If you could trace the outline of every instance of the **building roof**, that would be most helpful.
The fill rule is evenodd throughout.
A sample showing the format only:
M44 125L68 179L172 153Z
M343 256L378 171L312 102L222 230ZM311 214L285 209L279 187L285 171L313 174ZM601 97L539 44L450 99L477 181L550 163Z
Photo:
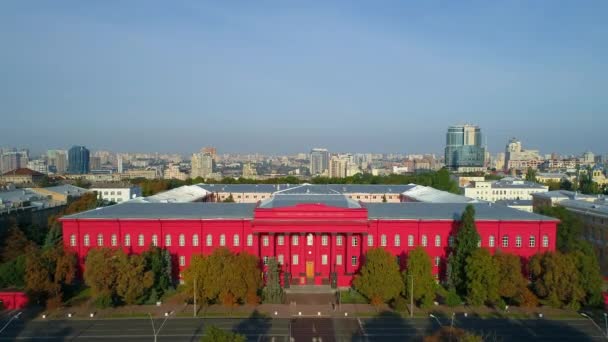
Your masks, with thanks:
M305 183L303 184L198 184L196 185L210 192L243 193L273 193L278 192L286 194L328 194L351 193L390 193L399 194L411 187L411 185L387 185L365 184L311 184Z
M555 191L542 192L538 193L534 193L531 195L535 198L558 199L573 199L571 200L578 199L584 199L589 200L596 199L596 196L581 194L577 192L564 190L553 190Z
M262 208L274 208L291 207L300 204L322 204L333 207L346 208L361 208L361 205L357 202L348 198L342 194L286 194L280 193L274 195L272 198L262 201L259 207Z
M95 209L76 214L63 217L62 219L249 219L253 218L253 214L256 204L230 203L205 203L201 202L187 203L139 203L131 201L125 203Z
M608 203L605 198L601 198L594 202L585 201L581 200L563 200L558 204L565 207L569 210L587 214L592 215L599 216L608 217Z
M297 186L297 184L204 184L196 184L195 186L199 187L211 193L214 192L241 193L273 193L277 191L286 189L292 187Z
M368 217L371 219L410 219L414 220L418 219L423 220L460 220L462 214L468 204L462 203L433 203L411 202L406 202L402 203L366 203L365 206L368 210ZM487 220L494 221L498 220L527 221L558 221L553 218L537 214L526 212L500 205L494 205L490 203L477 203L473 205L475 209L475 218L478 220Z
M430 187L413 184L409 184L407 190L403 192L404 196L411 198L419 202L436 203L470 203L479 202L478 200L444 191L438 190L434 188Z
M131 200L128 202L156 203L184 203L200 201L209 195L208 191L198 186L194 185L186 185L150 196L146 197L139 197Z
M490 188L503 189L510 189L514 188L525 189L548 189L548 186L534 182L527 181L519 179L509 178L504 178L497 181L474 181L462 187L463 188L476 188L478 183L484 183L482 184L490 183Z
M90 191L90 190L72 185L68 184L64 184L64 185L53 186L49 187L41 188L47 191L58 193L65 195L74 196L80 196L85 193ZM37 188L34 188L31 190L36 191Z
M507 200L501 200L495 201L496 204L508 206L532 206L534 201L530 200L529 200L509 199Z
M28 176L39 177L44 176L44 174L28 168L19 168L4 173L3 176Z

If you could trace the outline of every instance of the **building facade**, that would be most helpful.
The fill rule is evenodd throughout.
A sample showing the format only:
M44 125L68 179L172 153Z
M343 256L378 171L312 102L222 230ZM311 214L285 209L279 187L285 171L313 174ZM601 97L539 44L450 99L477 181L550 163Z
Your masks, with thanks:
M445 165L450 169L456 171L470 171L483 170L485 163L485 150L482 146L482 139L481 130L478 126L468 125L449 126L446 137L445 158Z
M82 146L74 146L68 150L68 168L67 172L73 174L85 174L89 173L90 169L90 152L86 147Z
M153 245L167 249L172 257L174 276L178 280L194 254L206 255L222 246L238 253L245 252L258 256L262 266L271 258L276 258L281 266L281 279L293 284L329 284L334 274L339 287L351 286L354 276L364 262L364 257L368 249L376 247L384 248L395 256L403 269L408 253L419 245L425 248L433 262L433 272L438 280L445 277L447 257L459 226L457 219L465 209L466 203L365 203L352 200L341 194L312 193L275 194L257 203L127 203L93 210L62 218L64 247L77 253L81 266L90 249L100 247L122 248L126 253L141 253ZM517 254L525 260L535 254L555 250L556 219L499 206L484 204L474 204L476 211L476 225L481 238L480 246L493 252L500 251Z
M137 186L130 185L122 186L114 184L108 184L106 185L97 185L93 186L90 190L96 192L99 199L111 202L118 203L125 202L142 196L141 187Z
M524 171L529 168L536 169L544 162L538 150L524 150L520 141L513 137L507 144L505 150L505 162L504 167L505 171L516 170Z
M310 158L310 172L311 176L318 176L328 171L329 167L329 163L330 155L327 149L317 148L311 149Z
M196 177L206 178L213 173L213 155L209 153L194 153L191 158L191 178L198 178Z
M474 181L461 188L464 196L480 200L489 201L493 202L503 200L532 200L532 194L544 192L548 192L548 186L542 184L516 179L510 179L506 178L498 181Z

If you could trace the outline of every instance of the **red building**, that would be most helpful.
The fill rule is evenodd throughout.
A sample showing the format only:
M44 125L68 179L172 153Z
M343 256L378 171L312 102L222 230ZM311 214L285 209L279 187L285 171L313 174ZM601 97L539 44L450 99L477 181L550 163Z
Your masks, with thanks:
M436 277L443 277L450 245L459 225L458 221L466 203L363 203L354 201L341 194L313 193L308 189L306 193L286 194L275 194L272 198L253 204L221 203L126 203L84 212L62 218L64 245L78 254L81 266L88 251L97 247L123 248L126 253L141 253L152 245L166 248L172 256L176 278L188 265L193 254L209 254L221 245L235 252L246 252L259 256L263 262L270 257L276 257L293 284L329 284L331 272L336 272L338 286L349 286L367 250L372 247L382 247L394 254L403 268L409 251L422 245L432 258ZM477 229L481 237L481 246L494 252L498 250L519 255L524 259L540 252L555 250L557 220L547 217L487 203L475 203Z

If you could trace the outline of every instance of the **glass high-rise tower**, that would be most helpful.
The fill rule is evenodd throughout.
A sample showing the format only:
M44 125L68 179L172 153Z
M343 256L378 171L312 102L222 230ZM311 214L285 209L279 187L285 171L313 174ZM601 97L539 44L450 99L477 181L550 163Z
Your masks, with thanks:
M69 149L68 156L68 173L73 174L85 174L89 173L90 152L86 147L82 146L74 146Z
M446 137L445 158L445 165L450 169L456 171L468 171L484 167L485 150L482 144L482 139L481 130L478 126L468 125L449 126Z

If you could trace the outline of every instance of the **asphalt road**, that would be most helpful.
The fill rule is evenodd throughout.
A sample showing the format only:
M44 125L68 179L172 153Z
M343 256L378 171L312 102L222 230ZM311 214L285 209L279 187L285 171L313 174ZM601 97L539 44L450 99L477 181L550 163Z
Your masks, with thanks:
M293 319L269 319L259 318L241 319L213 318L199 319L170 317L162 326L164 319L154 319L158 341L199 341L207 325L212 325L246 335L249 341L291 341L299 342L304 341L329 342L348 341L395 341L416 340L439 329L439 324L436 320L422 319L404 319L389 316L380 318L360 319L303 318ZM150 319L123 319L93 320L37 320L33 321L15 320L0 334L0 341L155 341ZM523 320L460 318L455 319L454 325L479 333L493 341L607 341L605 335L591 321L582 319L570 320L547 320L543 319ZM450 318L438 317L441 325L451 325ZM5 320L0 326L4 326Z

